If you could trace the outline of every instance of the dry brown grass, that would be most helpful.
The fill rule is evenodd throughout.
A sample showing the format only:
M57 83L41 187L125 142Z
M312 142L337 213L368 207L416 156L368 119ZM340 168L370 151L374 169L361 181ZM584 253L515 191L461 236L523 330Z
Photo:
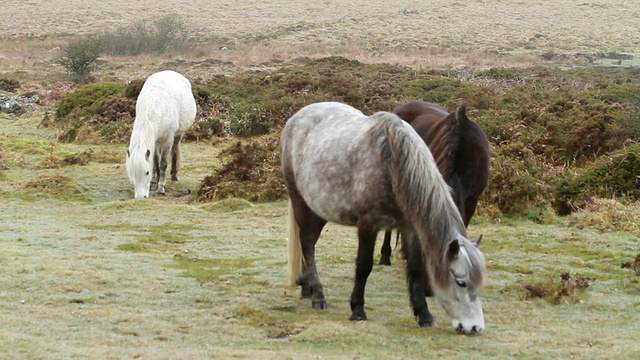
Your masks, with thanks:
M219 2L200 0L173 2L150 0L136 2L61 0L44 2L9 0L4 5L12 10L0 14L0 67L3 72L26 71L31 79L53 77L52 82L58 80L62 69L51 64L51 59L60 56L60 49L72 38L125 27L141 19L152 19L170 14L181 17L188 24L195 42L192 51L162 57L104 58L108 63L100 74L102 78L125 80L129 78L144 77L164 66L172 58L189 60L182 63L172 63L171 67L195 77L203 77L242 70L271 68L303 56L312 57L339 55L365 62L389 62L420 68L523 66L541 62L540 54L553 53L564 55L566 61L572 61L577 54L636 53L640 40L640 34L635 30L640 12L638 7L622 0L579 1L548 1L533 3L526 1L397 1L392 3L360 0L303 2L290 0ZM208 58L218 59L233 64L203 67L193 64Z

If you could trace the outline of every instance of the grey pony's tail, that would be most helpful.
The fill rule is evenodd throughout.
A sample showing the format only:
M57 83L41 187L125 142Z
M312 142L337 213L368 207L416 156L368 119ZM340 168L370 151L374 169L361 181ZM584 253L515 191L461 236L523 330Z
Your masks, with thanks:
M304 260L302 254L302 250L300 236L300 230L295 218L291 201L289 199L288 210L288 264L288 278L290 286L297 286L298 280L302 273L304 268Z

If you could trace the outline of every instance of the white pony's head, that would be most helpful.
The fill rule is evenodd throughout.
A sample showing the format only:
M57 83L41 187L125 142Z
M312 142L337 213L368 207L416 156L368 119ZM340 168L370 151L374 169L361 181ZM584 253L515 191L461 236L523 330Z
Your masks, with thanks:
M145 198L149 197L150 186L152 178L152 172L153 166L152 161L151 152L148 148L145 152L127 150L127 159L126 163L127 171L130 181L134 186L135 198Z
M431 279L433 286L434 294L446 312L451 317L453 327L457 332L465 334L478 334L484 329L484 322L482 306L478 293L483 284L484 278L484 257L477 247L479 240L472 242L461 236L449 244L446 254L447 274L443 272L432 277Z

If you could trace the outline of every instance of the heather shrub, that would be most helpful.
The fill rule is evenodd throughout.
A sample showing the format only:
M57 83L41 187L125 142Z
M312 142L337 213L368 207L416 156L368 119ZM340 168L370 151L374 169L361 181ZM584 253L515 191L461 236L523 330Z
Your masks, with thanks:
M101 41L95 38L90 37L74 41L61 50L63 50L64 55L57 60L57 63L63 66L71 76L73 81L81 83L87 83L91 72L96 69L98 65L97 61L103 50L103 45Z
M565 215L575 210L584 208L593 196L605 198L620 198L635 201L640 200L640 162L640 144L633 144L610 154L600 157L583 168L573 168L568 170L556 181L554 197L554 206L558 214Z

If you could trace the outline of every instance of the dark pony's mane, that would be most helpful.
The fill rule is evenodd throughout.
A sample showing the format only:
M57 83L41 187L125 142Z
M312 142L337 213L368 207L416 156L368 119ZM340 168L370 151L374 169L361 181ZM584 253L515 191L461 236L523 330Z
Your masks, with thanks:
M387 113L376 113L371 118L378 118L377 124L370 129L372 141L380 141L381 155L390 177L398 205L418 236L427 265L434 273L435 278L441 286L446 288L449 282L447 250L452 241L461 239L459 235L466 236L466 229L460 214L450 194L450 190L439 171L424 142L417 136L410 136L409 129L400 119ZM472 263L470 276L481 283L484 276L484 269L476 255L477 250L470 247L462 240L460 245L465 247Z
M487 184L489 176L489 144L485 134L479 126L466 116L467 109L464 105L451 112L437 104L420 101L413 101L397 107L393 112L412 126L428 146L445 180L453 190L454 199L467 227L475 211L479 198Z
M441 173L447 183L450 183L455 172L455 163L456 157L450 155L457 154L460 143L460 137L461 129L455 114L452 114L434 124L425 141L431 147L429 147Z

